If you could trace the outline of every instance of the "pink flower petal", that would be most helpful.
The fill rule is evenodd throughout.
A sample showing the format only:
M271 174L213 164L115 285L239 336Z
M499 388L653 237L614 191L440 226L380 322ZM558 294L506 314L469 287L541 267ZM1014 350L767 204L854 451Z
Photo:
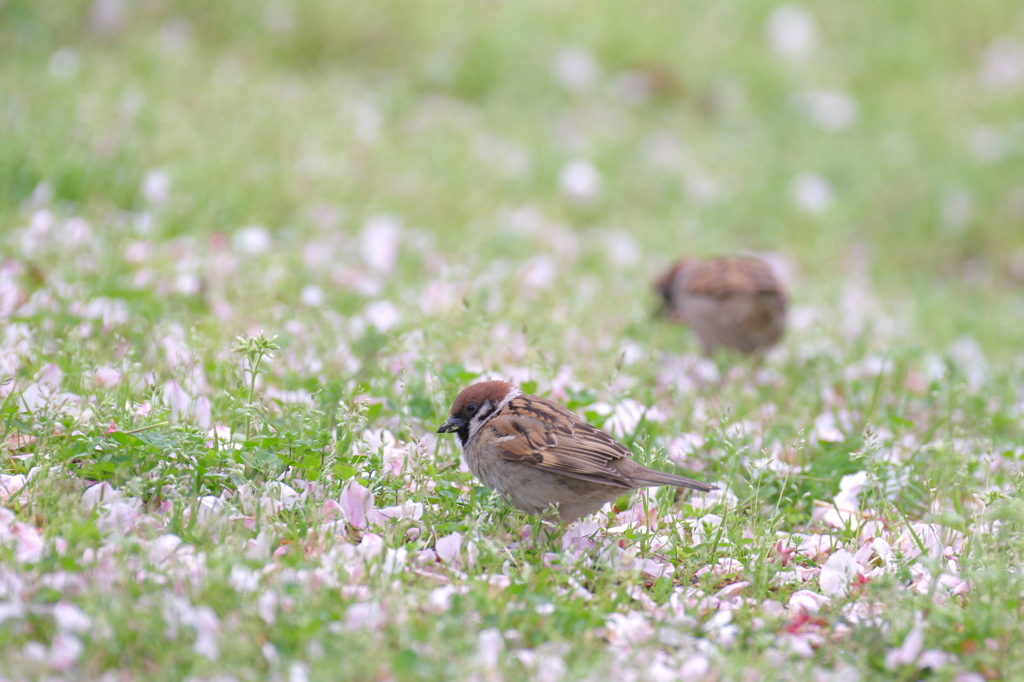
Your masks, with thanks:
M857 579L861 572L861 567L849 552L841 549L831 555L822 568L819 581L823 593L830 596L844 596L848 593L851 582Z
M74 604L64 601L60 601L55 605L53 614L55 619L58 630L62 632L82 632L86 631L92 627L92 619Z
M21 522L15 522L10 528L10 534L16 541L16 556L19 561L33 563L37 561L41 558L44 546L44 542L42 537L38 530L33 527Z
M62 632L58 632L53 638L47 661L52 669L59 670L66 670L72 667L81 656L84 651L84 646L78 638L72 635Z
M355 528L362 529L367 527L368 520L374 510L374 502L372 492L357 482L352 481L343 489L338 502L339 509L348 523Z
M822 606L829 603L830 599L823 595L807 590L799 590L791 595L786 607L795 612L802 612L810 614L817 614Z
M97 368L94 374L94 382L99 388L110 389L118 386L121 380L121 373L113 368L106 366L102 366Z
M900 647L891 650L887 653L885 661L887 668L891 669L905 665L912 664L916 662L922 650L924 641L923 630L923 624L918 623L907 635Z
M463 538L462 534L456 532L449 535L438 539L435 546L438 557L445 563L451 563L459 557Z
M108 482L104 481L90 486L81 497L81 504L85 509L90 511L101 505L113 502L121 497L120 493L115 490Z

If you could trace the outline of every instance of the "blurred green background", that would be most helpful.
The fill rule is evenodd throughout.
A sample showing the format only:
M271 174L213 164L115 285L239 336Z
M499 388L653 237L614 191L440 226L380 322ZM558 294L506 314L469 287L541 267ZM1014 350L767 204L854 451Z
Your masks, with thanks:
M649 275L673 256L751 250L777 253L791 271L795 301L850 306L849 282L858 282L926 345L940 347L969 333L993 356L1017 355L1024 338L1024 9L1017 0L951 0L940 3L882 0L849 3L544 1L516 2L396 2L120 0L0 0L0 233L25 225L33 205L47 202L92 220L98 231L117 231L155 241L228 234L247 224L261 224L285 244L332 231L354 234L374 215L391 214L427 236L454 263L480 270L496 255L527 256L537 245L520 237L515 216L535 216L582 236L629 234L641 257L632 264L630 297L647 305ZM108 253L110 277L93 273L100 285L118 289L120 251ZM580 271L603 273L617 261L583 258L572 265ZM288 275L301 284L303 263L296 259ZM21 245L5 238L2 249L15 256ZM414 268L398 276L423 278ZM544 242L543 226L530 237Z

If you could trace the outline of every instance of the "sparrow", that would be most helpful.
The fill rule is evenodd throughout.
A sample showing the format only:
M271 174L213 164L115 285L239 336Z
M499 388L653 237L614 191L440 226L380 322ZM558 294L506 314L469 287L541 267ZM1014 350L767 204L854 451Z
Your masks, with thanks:
M568 409L553 401L524 393L517 387L503 381L488 381L468 386L458 395L445 422L437 429L437 433L455 433L467 464L474 476L524 513L538 514L554 506L561 521L567 523L593 512L630 491L639 488L666 485L709 491L715 487L698 481L648 468L632 460L627 448Z
M787 296L784 288L767 263L754 257L724 257L706 260L688 258L680 259L656 280L655 289L661 297L661 312L675 321L688 324L694 331L706 355L710 355L719 347L747 354L764 351L779 342L784 333L786 324Z

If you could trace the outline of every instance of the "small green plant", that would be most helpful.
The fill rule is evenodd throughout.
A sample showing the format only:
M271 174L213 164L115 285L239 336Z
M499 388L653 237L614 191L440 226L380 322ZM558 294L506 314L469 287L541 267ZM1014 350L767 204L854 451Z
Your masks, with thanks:
M247 441L251 439L253 435L252 428L254 417L262 417L262 410L257 401L257 393L256 388L259 375L267 370L262 366L264 361L272 359L274 351L281 349L275 342L278 336L267 338L262 331L257 336L237 337L233 351L241 357L240 374L241 380L246 390L246 403L244 409L246 416L245 432Z

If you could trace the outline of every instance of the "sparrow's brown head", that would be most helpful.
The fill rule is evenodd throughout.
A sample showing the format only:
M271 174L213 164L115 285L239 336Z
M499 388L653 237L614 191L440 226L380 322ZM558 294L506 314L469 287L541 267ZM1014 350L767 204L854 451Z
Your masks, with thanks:
M654 289L661 299L659 307L655 314L656 316L670 313L674 305L673 296L674 281L681 270L687 262L686 259L680 259L671 265L654 283Z
M460 441L465 445L473 424L482 424L506 399L513 392L518 393L518 389L511 384L498 380L476 383L464 389L457 397L452 406L448 419L437 429L438 433L456 432Z

